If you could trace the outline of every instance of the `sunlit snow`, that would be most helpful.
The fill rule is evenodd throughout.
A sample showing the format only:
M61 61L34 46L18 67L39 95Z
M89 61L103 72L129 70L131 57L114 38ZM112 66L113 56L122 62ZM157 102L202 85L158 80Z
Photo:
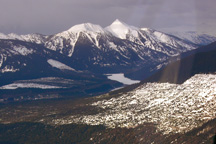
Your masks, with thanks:
M53 67L63 70L69 70L74 71L76 70L58 61L51 59L50 58L47 62Z
M14 83L12 84L11 84L0 87L0 89L10 89L25 88L35 88L46 89L50 89L61 88L63 87L55 86L47 85L43 84L31 83Z
M29 55L27 54L32 54L34 51L31 49L29 49L23 46L14 46L14 50L18 52L20 54L24 56Z
M141 82L136 80L132 80L130 79L125 77L123 73L119 73L117 74L106 74L108 79L112 80L117 81L126 85L130 85L133 84Z
M52 121L56 124L81 123L85 124L94 125L104 125L110 128L123 127L128 127L126 128L135 127L141 125L145 123L154 123L159 130L165 134L172 133L178 133L187 132L197 127L202 125L206 122L212 119L216 118L216 84L216 75L210 74L207 75L203 74L197 74L182 84L156 83L148 83L144 84L132 91L121 95L121 96L94 102L90 105L103 109L103 111L97 114L93 115L73 115L70 117L59 119Z
M117 19L117 20L114 21L110 26L106 27L106 30L113 34L115 36L121 39L126 39L127 34L130 34L134 36L134 37L138 37L138 28L131 26L128 25L124 23Z

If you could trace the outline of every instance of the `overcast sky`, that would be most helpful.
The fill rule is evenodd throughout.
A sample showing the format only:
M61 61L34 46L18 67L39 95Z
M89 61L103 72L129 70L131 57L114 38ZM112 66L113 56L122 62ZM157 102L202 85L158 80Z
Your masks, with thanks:
M87 22L100 25L103 27L110 25L115 19L119 19L124 22L138 27L147 27L164 31L195 31L209 33L216 36L216 31L215 27L216 23L216 0L0 0L0 32L8 34L9 33L26 34L30 33L53 34L66 30L74 25Z

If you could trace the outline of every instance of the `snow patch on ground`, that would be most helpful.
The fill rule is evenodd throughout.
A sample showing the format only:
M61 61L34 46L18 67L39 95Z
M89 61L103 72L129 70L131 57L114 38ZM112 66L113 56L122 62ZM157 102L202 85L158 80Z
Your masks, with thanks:
M141 82L136 80L132 80L130 79L125 77L123 73L118 73L120 74L106 74L108 79L115 81L117 81L126 85L130 85L133 84Z
M15 83L11 84L0 87L0 89L10 89L25 88L36 88L45 89L49 89L64 88L62 87L54 86L41 84L31 83Z
M4 61L4 57L1 53L0 58L0 69L2 66Z
M47 62L53 67L63 70L67 70L76 71L76 70L58 61L51 59L47 60Z
M69 117L53 120L53 124L61 124L78 123L92 125L104 125L110 128L123 127L129 128L144 124L145 123L154 123L158 130L165 134L172 133L182 133L187 132L197 127L202 125L208 121L212 119L216 118L216 75L210 74L207 75L203 74L197 74L188 80L184 83L180 85L176 84L162 83L148 83L144 84L132 91L117 97L110 98L95 102L90 105L104 109L103 112L93 115L72 115Z
M16 72L20 70L18 69L17 69L12 66L6 65L2 70L1 68L0 72L4 73L7 72Z
M29 55L27 54L32 54L34 51L31 49L27 49L26 47L22 46L16 47L18 46L14 46L14 50L18 52L20 54L24 56Z
M65 88L73 87L74 85L78 85L77 84L74 80L70 79L66 79L58 77L44 77L42 78L35 79L23 80L19 80L14 82L14 83L2 86L0 89L9 89L26 88L33 88L48 89Z

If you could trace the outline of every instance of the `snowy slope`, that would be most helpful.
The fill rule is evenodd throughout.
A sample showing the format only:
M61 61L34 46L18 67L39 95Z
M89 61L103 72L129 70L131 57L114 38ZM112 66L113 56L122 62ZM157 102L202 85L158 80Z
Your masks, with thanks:
M89 23L85 23L83 24L75 25L66 31L59 33L51 37L45 44L46 47L53 50L58 51L61 53L68 55L70 58L73 54L76 43L81 35L85 35L91 42L94 45L99 48L99 44L98 37L100 34L104 34L105 32L101 26Z
M209 120L216 118L216 111L215 113L216 105L216 76L212 74L204 75L206 74L198 74L191 78L181 85L165 83L148 83L141 86L132 91L117 97L100 101L90 104L104 110L102 112L94 115L71 115L70 117L59 119L52 121L56 124L60 124L79 123L93 125L104 125L111 128L120 127L124 127L128 128L133 127L147 123L154 123L159 130L165 134L172 133L180 133L187 132L196 127L200 126Z
M170 33L170 34L178 37L184 40L192 42L199 45L206 45L216 41L216 37L214 36L209 35L195 32L191 31L189 32L174 32Z
M158 31L147 28L142 28L141 30L141 34L144 39L148 39L144 43L145 46L160 52L162 52L170 56L175 56L180 54L180 53L195 49L196 46L191 43L192 42L187 42L181 39L179 39L171 35Z
M48 36L46 36L39 34L34 34L20 35L13 33L8 34L8 35L1 33L0 34L0 39L6 39L19 40L24 41L31 42L39 44L43 44Z
M125 23L120 21L121 20L116 19L111 25L105 28L106 30L115 36L121 39L126 39L127 37L127 35L132 35L134 37L138 37L138 30L140 29L132 26L130 26Z
M14 72L19 71L20 67L25 67L25 63L20 62L23 56L24 57L28 57L28 56L33 54L37 52L36 51L33 47L32 45L24 44L20 43L14 44L14 42L12 41L4 40L0 40L0 71L1 73L10 72ZM10 59L12 59L15 58L12 62ZM19 58L20 59L16 59L15 57ZM9 61L9 63L6 62Z
M88 64L88 68L92 68L94 70L99 71L98 68L121 69L121 67L135 66L140 66L140 64L160 63L166 60L171 56L175 56L179 54L196 48L197 46L189 42L186 42L180 39L158 31L148 29L144 30L133 26L130 26L119 20L115 20L109 27L103 28L101 26L89 23L87 23L76 25L65 31L49 37L44 45L49 49L56 51L71 58L72 62L76 62L78 66L73 68L85 70L87 66L84 65ZM121 70L116 72L122 72Z
M138 56L142 59L146 59L142 55L143 52L146 52L145 47L165 54L170 56L174 56L186 51L191 50L196 48L196 46L189 42L186 42L177 38L164 33L146 28L141 29L127 24L117 19L109 26L103 29L101 26L89 23L85 23L76 25L65 31L54 35L48 36L44 36L39 34L19 35L13 33L8 35L0 34L0 39L14 39L41 44L42 44L49 49L60 52L62 54L72 57L75 50L76 45L80 42L87 47L91 45L103 51L108 47L109 48L118 52L125 51L125 48L129 48L137 53L142 53ZM129 55L122 54L127 57ZM122 43L118 43L119 40ZM85 42L82 40L85 39Z
M69 70L74 71L76 70L58 61L52 59L48 59L47 62L53 67L63 70Z
M0 39L8 39L10 38L6 35L2 33L0 33Z
M162 32L161 32L147 28L139 28L132 26L126 24L117 19L109 26L105 28L106 30L115 36L121 39L125 39L142 46L145 47L164 53L170 56L174 56L186 51L194 49L195 47L192 43L183 41L183 40L177 38Z
M49 36L45 36L38 34L21 35L11 34L8 35L0 34L0 38L5 39L12 39L39 44L50 50L57 52L62 55L68 57L71 62L66 64L74 69L79 70L86 70L94 72L107 73L121 73L127 71L129 67L129 69L137 69L142 67L151 65L153 67L158 65L169 59L172 56L176 56L183 52L189 51L197 48L197 45L167 34L154 30L146 28L141 29L127 24L119 20L115 20L111 25L105 28L95 24L87 23L80 24L76 25L65 31ZM19 47L17 50L28 57L30 51L26 52L24 48ZM1 55L0 60L0 64L1 66L3 57Z
M53 67L56 67L60 69L66 69L71 71L76 72L73 68L64 64L62 64L66 62L67 64L67 57L60 54L56 52L50 50L41 45L33 43L17 40L6 40L0 39L0 86L4 80L4 82L10 81L9 80L10 79L19 79L28 77L29 78L34 77L34 75L41 76L44 74L46 75L49 73L49 75L55 74L52 72L51 74L50 72L54 70ZM62 61L63 63L60 63L59 61ZM17 74L13 74L15 73L19 73L19 75ZM7 80L6 75L9 79ZM49 60L50 64L47 62Z

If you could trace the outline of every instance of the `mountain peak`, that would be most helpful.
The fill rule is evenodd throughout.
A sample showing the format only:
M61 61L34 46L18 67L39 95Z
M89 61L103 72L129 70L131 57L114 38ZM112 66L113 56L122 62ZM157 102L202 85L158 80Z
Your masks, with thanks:
M99 25L94 24L90 23L82 23L84 24L79 24L72 27L67 31L73 32L88 31L102 33L100 32L104 32L103 28Z
M117 24L124 24L124 25L126 24L118 19L117 19L110 25Z
M135 37L138 37L138 31L139 29L133 26L131 26L123 22L118 19L116 19L111 25L105 28L108 32L112 33L112 34L121 39L126 39L126 35L130 33Z

